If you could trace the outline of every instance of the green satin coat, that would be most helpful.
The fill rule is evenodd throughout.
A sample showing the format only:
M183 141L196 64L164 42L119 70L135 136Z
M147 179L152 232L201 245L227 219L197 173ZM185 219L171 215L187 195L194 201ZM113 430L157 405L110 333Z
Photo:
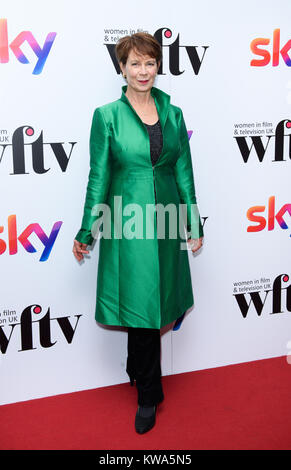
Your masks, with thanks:
M134 215L125 215L121 212L126 204L137 203L144 209L142 221L145 221L145 205L159 203L165 204L174 203L179 216L179 203L187 204L188 235L195 239L204 235L199 213L190 210L190 205L196 203L192 163L188 136L181 108L170 104L170 95L153 86L150 92L154 98L163 133L163 149L158 161L152 166L150 155L150 142L147 129L125 95L127 85L124 85L120 99L97 108L94 112L90 137L90 169L81 228L75 238L80 242L91 245L94 239L91 230L96 224L97 216L92 209L96 203L107 203L112 209L111 218L113 226L113 212L114 195L122 196L122 206L120 210L122 226ZM95 318L101 324L149 328L159 328L175 320L194 304L190 270L187 250L180 250L180 243L186 240L179 237L169 238L167 216L165 220L165 239L157 238L157 222L156 213L146 222L152 224L154 235L153 239L100 237L97 283L97 294Z

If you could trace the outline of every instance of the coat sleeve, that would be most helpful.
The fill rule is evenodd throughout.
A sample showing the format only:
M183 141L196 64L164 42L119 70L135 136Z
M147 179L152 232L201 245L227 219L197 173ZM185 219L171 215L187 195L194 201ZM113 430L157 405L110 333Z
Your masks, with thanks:
M97 215L92 214L92 210L96 204L102 204L106 203L111 177L110 147L109 142L109 133L100 108L96 108L93 116L90 135L90 142L89 146L90 152L90 169L88 179L83 215L81 227L75 238L78 241L82 243L91 245L94 239L92 232L92 226L97 218Z
M182 111L180 108L179 124L180 146L180 153L178 158L174 167L174 173L179 194L181 204L185 204L185 211L184 215L188 217L186 220L187 224L188 238L196 239L204 236L204 234L197 203L195 191L194 178L191 154L188 135Z

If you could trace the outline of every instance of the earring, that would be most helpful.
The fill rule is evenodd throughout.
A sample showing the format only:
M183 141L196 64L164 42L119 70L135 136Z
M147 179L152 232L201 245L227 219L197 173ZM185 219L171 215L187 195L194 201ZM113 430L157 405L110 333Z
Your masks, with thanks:
M126 75L124 74L123 75L123 76L126 80Z

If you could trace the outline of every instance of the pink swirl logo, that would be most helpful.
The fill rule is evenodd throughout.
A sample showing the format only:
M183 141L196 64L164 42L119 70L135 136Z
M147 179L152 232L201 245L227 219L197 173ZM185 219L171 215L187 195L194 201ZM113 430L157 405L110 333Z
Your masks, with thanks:
M53 32L48 33L42 48L30 31L23 31L17 35L15 39L9 43L8 36L8 32L7 19L0 19L0 63L9 63L9 50L11 50L19 62L23 64L26 64L30 63L24 53L22 52L21 47L26 40L37 57L37 61L32 73L36 75L41 73L45 64L57 33Z

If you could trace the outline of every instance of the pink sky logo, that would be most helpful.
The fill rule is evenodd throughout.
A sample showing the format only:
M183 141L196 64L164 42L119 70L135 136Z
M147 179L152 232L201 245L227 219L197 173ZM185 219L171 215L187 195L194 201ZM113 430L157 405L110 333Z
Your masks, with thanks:
M42 48L41 47L33 35L30 31L23 31L17 35L15 39L9 44L8 36L8 32L7 19L0 19L0 63L9 63L9 47L19 62L23 64L28 64L29 61L22 51L21 48L22 45L26 40L37 57L37 62L34 68L32 73L36 75L40 74L42 71L56 36L57 32L52 32L48 33Z
M289 67L291 66L291 59L289 55L289 52L291 48L291 39L289 39L281 48L280 29L276 28L273 32L273 40L272 49L270 46L270 51L258 46L269 46L270 42L270 38L261 38L261 37L253 39L250 45L250 48L254 55L263 57L260 59L252 59L250 63L251 66L262 67L267 65L271 63L272 66L278 66L280 57L281 56L285 64Z
M263 213L266 209L266 205L257 205L250 207L247 211L247 216L248 220L257 224L258 225L249 225L247 228L247 232L258 232L264 230L266 226L268 230L274 230L275 226L275 220L279 224L280 228L285 230L289 228L283 217L285 214L289 214L291 217L291 204L289 203L284 204L276 213L275 206L275 196L269 196L267 211L267 215L258 215L258 213ZM291 233L289 236L291 237Z
M40 261L46 261L49 257L59 231L62 224L62 221L55 222L52 228L51 232L48 237L45 232L42 228L38 223L31 223L24 229L20 235L17 234L17 229L16 216L17 215L13 214L8 217L8 251L10 255L15 255L18 251L18 242L20 242L23 247L27 252L32 253L38 252L36 249L28 239L31 234L35 233L44 246L44 249L39 260ZM0 256L7 250L7 244L4 240L0 238ZM0 234L4 232L4 226L0 226Z

